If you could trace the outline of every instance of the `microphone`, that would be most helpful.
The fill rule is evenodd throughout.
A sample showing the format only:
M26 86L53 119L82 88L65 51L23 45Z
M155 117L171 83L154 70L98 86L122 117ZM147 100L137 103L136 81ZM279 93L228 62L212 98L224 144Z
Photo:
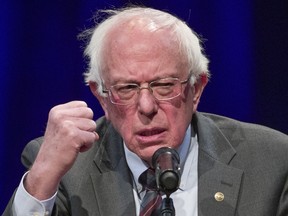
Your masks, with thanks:
M178 154L177 151L171 148L167 147L162 147L155 152L152 157L152 165L155 170L155 174L157 187L160 191L164 192L167 196L168 197L179 188L180 180L180 159Z

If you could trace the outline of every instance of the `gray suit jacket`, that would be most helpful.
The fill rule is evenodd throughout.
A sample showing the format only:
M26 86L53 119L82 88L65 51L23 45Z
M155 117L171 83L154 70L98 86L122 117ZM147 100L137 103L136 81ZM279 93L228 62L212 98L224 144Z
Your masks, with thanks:
M244 123L223 117L204 113L195 113L192 123L198 134L199 144L198 179L198 208L199 216L275 216L288 216L288 136L276 131L262 126ZM97 216L129 216L135 215L135 206L132 189L131 175L125 159L121 138L109 122L105 118L101 118L97 122L100 139L88 152L81 153L71 170L65 175L61 183L55 206L52 215ZM27 145L22 154L22 162L28 168L32 165L43 139L38 138ZM224 193L224 200L217 202L214 196L218 192ZM11 205L13 200L13 196L4 213L4 215L10 215ZM191 196L191 200L196 199Z

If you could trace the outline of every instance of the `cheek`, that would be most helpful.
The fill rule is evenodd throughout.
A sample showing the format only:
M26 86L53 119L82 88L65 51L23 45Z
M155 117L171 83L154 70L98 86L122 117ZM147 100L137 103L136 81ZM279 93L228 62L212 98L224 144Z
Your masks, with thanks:
M191 88L186 88L182 95L176 100L172 103L171 103L173 106L170 117L173 118L174 115L174 118L175 124L183 124L184 122L188 122L190 123L192 119L192 115L194 114L193 92Z
M133 120L131 110L130 111L126 108L128 107L111 105L107 110L109 117L109 119L112 123L115 128L121 135L121 136L125 136L127 134L132 131L131 128L133 125Z
M108 116L109 116L109 120L114 124L114 123L118 125L120 121L121 122L123 121L127 118L127 114L125 113L125 109L124 107L120 107L119 109L119 107L112 104L107 110Z
M182 137L183 139L187 129L192 120L192 117L194 113L193 102L193 98L191 92L186 96L182 96L184 97L180 98L181 102L178 103L180 104L177 108L171 109L169 113L166 112L167 116L167 119L169 119L169 123L171 127L171 139L175 140L174 141L174 144L182 143ZM177 147L179 146L175 146L173 147Z

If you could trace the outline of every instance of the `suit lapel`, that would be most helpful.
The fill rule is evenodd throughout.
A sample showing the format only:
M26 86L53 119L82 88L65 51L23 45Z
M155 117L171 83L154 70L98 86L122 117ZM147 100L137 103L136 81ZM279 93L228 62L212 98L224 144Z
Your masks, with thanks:
M235 150L213 121L198 113L194 117L194 125L197 125L199 143L198 168L198 211L200 216L216 215L227 216L235 215L241 184L243 172L242 170L228 166L236 154Z
M100 145L100 148L96 155L94 159L95 167L96 171L90 174L95 194L97 201L99 211L101 216L114 215L135 215L135 211L136 212L133 194L133 186L131 178L129 169L127 165L124 153L123 147L122 140L118 133L110 126L107 130L107 132L103 135L103 139Z

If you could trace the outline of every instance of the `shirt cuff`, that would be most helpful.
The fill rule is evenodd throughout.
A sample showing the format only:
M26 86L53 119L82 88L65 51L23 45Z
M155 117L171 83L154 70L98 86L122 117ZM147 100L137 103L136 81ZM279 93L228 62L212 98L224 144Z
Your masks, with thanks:
M46 216L51 215L56 198L57 192L51 197L49 199L43 200L39 200L34 197L28 193L24 187L24 180L29 171L24 174L22 178L19 186L16 192L12 208L13 212L13 215L20 216Z

